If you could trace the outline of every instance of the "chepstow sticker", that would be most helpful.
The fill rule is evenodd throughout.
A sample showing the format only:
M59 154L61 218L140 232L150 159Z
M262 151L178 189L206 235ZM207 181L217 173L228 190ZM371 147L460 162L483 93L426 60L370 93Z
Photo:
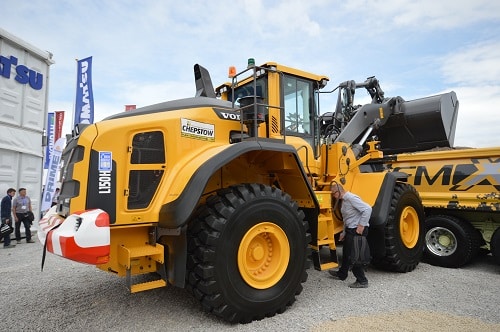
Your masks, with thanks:
M187 119L181 118L181 136L186 137L203 140L210 141L215 141L215 129L213 124L209 124Z

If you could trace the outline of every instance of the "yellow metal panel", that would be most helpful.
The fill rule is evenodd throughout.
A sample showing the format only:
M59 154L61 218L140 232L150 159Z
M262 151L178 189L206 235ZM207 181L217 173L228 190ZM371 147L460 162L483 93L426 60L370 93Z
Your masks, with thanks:
M382 186L383 181L385 177L385 173L357 173L353 179L350 188L346 185L346 189L359 196L367 203L372 206L374 206L377 197Z

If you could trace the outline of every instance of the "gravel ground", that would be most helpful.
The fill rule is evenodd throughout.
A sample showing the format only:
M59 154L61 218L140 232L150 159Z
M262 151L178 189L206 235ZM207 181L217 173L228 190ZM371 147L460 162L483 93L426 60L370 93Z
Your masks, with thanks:
M5 331L238 331L430 331L500 331L500 267L494 263L491 256L481 256L473 263L459 269L446 269L422 263L412 272L404 274L384 272L369 268L367 274L371 286L366 289L351 289L346 285L354 280L351 274L345 282L332 280L326 271L309 270L309 277L296 301L285 313L244 325L232 325L202 311L201 306L186 290L170 287L132 294L125 288L125 280L87 265L76 263L47 253L44 271L40 271L42 255L41 243L28 244L24 241L12 249L0 249L1 304Z

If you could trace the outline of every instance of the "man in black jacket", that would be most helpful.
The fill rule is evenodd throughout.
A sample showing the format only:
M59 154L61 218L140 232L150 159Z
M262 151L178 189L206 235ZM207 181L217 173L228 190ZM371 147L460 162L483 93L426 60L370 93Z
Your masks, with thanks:
M12 227L12 217L11 213L12 199L16 192L16 190L10 187L7 191L7 195L2 199L1 204L1 223L2 225L6 224ZM15 244L11 244L10 236L11 232L8 232L3 235L4 237L4 248L11 248L15 247Z

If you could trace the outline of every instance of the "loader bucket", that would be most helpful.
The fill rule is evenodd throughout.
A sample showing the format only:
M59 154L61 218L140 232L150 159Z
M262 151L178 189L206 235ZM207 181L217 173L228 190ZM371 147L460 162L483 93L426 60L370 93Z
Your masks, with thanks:
M381 150L386 154L394 154L406 152L411 152L427 150L438 147L453 147L459 102L454 91L447 93L433 96L409 101L403 101L399 106L400 109L390 116L385 124L376 131L380 144Z

